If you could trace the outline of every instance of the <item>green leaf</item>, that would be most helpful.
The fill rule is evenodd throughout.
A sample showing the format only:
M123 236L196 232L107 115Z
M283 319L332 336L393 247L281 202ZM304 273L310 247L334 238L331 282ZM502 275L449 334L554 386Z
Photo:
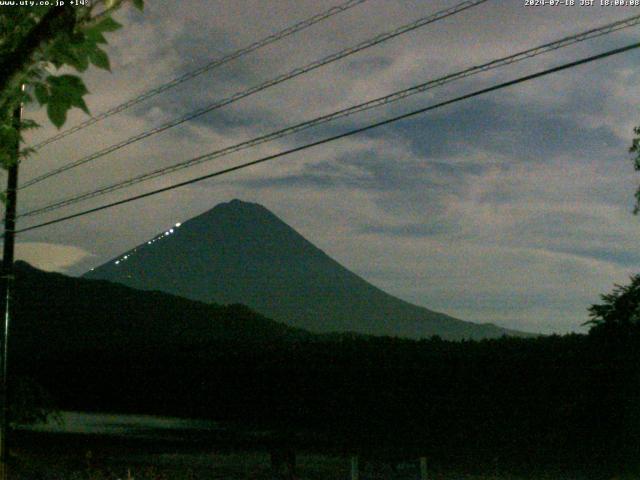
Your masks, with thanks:
M52 44L48 52L50 62L69 65L81 72L85 71L89 65L88 55L90 51L87 47L87 43L84 39L81 43L74 43L70 41L68 36L65 36Z
M110 17L106 17L91 28L90 30L94 30L98 32L112 32L119 29L123 26L114 20Z
M27 148L21 149L19 153L19 157L22 158L26 158L34 154L36 151L34 148L28 147Z
M33 129L41 127L40 126L37 122L31 119L23 119L21 122L20 129L22 130L26 130Z
M92 43L93 44L107 44L107 40L101 32L94 29L87 29L85 32L87 40L87 41Z
M12 158L6 152L2 151L0 151L0 164L3 168L7 169L11 164L12 162ZM5 192L2 192L0 195L5 195Z
M49 100L49 93L48 89L46 85L42 83L39 83L35 85L35 95L38 102L41 106L45 105Z
M70 43L76 46L81 45L86 42L86 37L84 32L80 31L73 31L68 35Z
M0 129L0 139L3 146L8 146L15 145L19 138L19 133L14 127L7 125L3 125Z
M71 105L81 109L82 110L87 114L90 114L89 110L83 98L81 97L76 97L72 99L71 100Z
M51 101L47 104L47 112L49 119L59 130L66 121L67 112L70 107L69 103L68 103L61 99L52 97Z
M144 9L144 0L133 0L133 6L140 11L143 11Z
M84 72L89 67L89 61L86 54L82 54L82 52L73 52L75 53L72 57L75 62L69 64L73 67L80 72Z
M88 91L81 78L75 75L64 74L66 75L54 76L48 76L47 81L51 86L51 96L63 95L76 96L81 96L89 92Z
M99 68L109 71L111 71L109 59L107 54L102 50L98 48L92 51L89 58L94 65Z
M88 91L81 78L74 75L62 75L58 76L49 76L46 80L50 87L50 95L47 104L47 112L50 119L55 126L59 128L66 122L67 111L74 106L79 108L89 114L89 111L86 104L82 98Z

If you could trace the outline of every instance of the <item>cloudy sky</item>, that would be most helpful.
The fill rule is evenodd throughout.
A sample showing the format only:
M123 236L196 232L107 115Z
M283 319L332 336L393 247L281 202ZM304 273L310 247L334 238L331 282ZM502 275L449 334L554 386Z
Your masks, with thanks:
M640 269L640 219L632 215L633 193L637 183L628 149L639 118L640 51L634 51L466 101L242 171L123 206L23 234L19 238L18 255L43 268L78 275L175 224L234 198L263 204L331 256L378 287L409 301L468 320L540 332L582 331L589 304ZM491 0L478 6L303 75L19 192L19 211L24 212L77 193L81 193L457 71L639 13L640 7L526 6L524 0ZM148 1L144 14L126 9L117 15L125 29L111 35L109 49L113 74L92 70L85 74L90 109L96 114L192 69L337 4L341 0L193 0L166 2ZM183 84L166 93L46 147L22 166L22 181L308 63L454 4L460 1L369 0L355 8ZM49 214L19 220L20 228L290 148L329 135L639 40L640 27L634 27L417 95L398 103L200 165ZM46 126L30 136L32 144L56 133L37 110L27 112ZM80 112L72 112L67 127L87 118Z

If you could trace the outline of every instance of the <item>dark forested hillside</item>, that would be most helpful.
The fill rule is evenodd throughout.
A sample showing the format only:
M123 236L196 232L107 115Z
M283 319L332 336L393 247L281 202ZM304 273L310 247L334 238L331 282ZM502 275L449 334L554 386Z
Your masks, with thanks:
M303 331L272 321L241 305L223 306L203 303L160 292L143 292L105 281L89 281L41 271L19 261L16 266L17 271L16 320L10 332L15 343L36 351L63 351L83 349L120 349L161 348L196 345L213 341L231 341L244 342L267 341L283 337L305 335Z
M455 342L435 338L418 341L386 337L369 337L352 334L314 335L270 321L241 306L222 307L194 302L158 292L142 292L106 282L78 279L42 272L20 263L18 270L17 313L11 342L11 378L32 377L56 397L60 407L68 409L167 414L206 417L234 425L279 432L288 442L301 442L308 448L328 448L344 451L379 449L426 454L432 462L477 468L532 469L553 468L603 472L633 467L640 453L640 380L638 372L640 334L633 329L625 333Z

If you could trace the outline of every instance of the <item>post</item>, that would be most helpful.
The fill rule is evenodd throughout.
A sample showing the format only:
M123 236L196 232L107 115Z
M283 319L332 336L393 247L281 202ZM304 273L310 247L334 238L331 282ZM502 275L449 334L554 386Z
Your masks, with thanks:
M1 402L0 417L0 480L7 480L7 464L8 454L7 445L8 423L8 364L9 326L12 321L14 280L14 267L15 231L19 157L19 139L17 139L14 149L15 162L6 169L8 174L5 209L5 227L1 276L1 294L0 301L3 305L3 323L0 347L0 398ZM19 131L21 116L21 106L15 110L13 117L14 127Z
M420 479L423 480L428 480L428 473L427 458L425 457L420 457Z
M354 454L351 458L351 480L359 480L359 475L358 456Z

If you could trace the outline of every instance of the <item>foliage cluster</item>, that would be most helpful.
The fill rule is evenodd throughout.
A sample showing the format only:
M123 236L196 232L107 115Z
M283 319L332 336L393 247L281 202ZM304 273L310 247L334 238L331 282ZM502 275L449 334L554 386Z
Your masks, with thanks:
M83 80L78 75L67 73L72 69L83 73L91 65L106 70L110 69L109 58L103 47L108 43L105 34L117 30L121 25L109 16L123 4L126 0L97 0L80 7L69 3L58 6L13 6L0 9L0 165L5 168L15 162L15 151L22 131L39 126L33 120L16 121L14 113L21 105L36 101L47 110L48 117L58 129L65 123L68 111L73 107L80 108L88 114L89 110L83 98L88 92ZM143 0L132 0L133 6L143 9ZM29 149L22 149L18 158L24 157L33 152Z
M615 333L629 332L633 330L640 329L640 273L632 276L628 285L616 285L614 289L611 293L601 295L602 304L592 305L589 310L591 320L587 323L591 325L593 333L604 333L608 332Z

